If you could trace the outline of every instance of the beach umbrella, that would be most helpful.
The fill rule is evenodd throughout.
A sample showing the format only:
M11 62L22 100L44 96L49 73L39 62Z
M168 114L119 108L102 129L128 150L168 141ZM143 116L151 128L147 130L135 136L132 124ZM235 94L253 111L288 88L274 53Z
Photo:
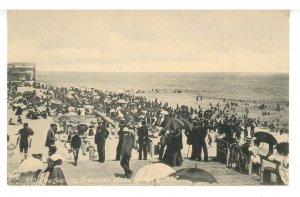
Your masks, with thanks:
M130 123L135 122L135 118L133 116L129 115L125 117L126 122Z
M283 143L279 143L276 147L278 153L284 155L288 155L289 153L289 143L285 142L281 142Z
M184 124L183 128L188 130L191 131L192 129L192 124L188 121L184 119L180 119Z
M139 183L142 182L150 182L168 177L169 176L174 173L176 171L167 165L162 163L154 163L156 164L152 164L146 165L139 169L135 175L133 179L133 182Z
M161 125L166 129L175 131L175 130L179 128L183 128L185 125L185 123L180 119L176 118L172 118L168 120Z
M64 122L65 121L66 122L72 119L68 116L61 116L58 118L60 122Z
M77 127L78 132L81 134L87 131L88 130L88 126L85 124L79 124Z
M31 157L28 158L22 162L17 171L20 173L30 172L31 171L33 172L38 170L42 170L43 168L43 163L38 159Z
M68 102L64 102L64 104L63 102L61 106L66 108L67 107L71 106L72 105Z
M272 134L267 132L260 131L255 133L254 132L254 136L259 143L267 143L271 146L277 145L278 143L276 139Z
M211 184L214 183L218 183L216 179L213 175L206 171L202 169L196 168L197 167L193 168L184 168L179 170L172 174L170 175L177 178L177 180L188 180L194 183L199 182L206 182Z
M22 100L24 98L22 96L18 96L13 99L14 102L18 102Z
M51 101L53 104L62 105L62 101L58 99L54 99Z
M34 97L32 97L27 100L33 105L40 105L42 102L40 98L36 96Z
M126 104L127 102L127 101L123 99L119 99L118 101L117 99L117 103L122 104Z
M23 109L27 108L27 106L23 104L17 103L13 104L14 107L21 107Z
M35 89L31 87L18 87L17 92L25 93L26 92L33 92Z
M87 109L94 109L94 106L90 105L85 105L84 108Z
M42 92L38 91L36 92L36 96L37 96L41 98L42 98L46 95Z
M23 97L30 98L30 97L34 96L34 93L29 91L25 91L23 94Z
M168 112L164 110L160 110L162 111L160 113L164 115L168 115Z
M67 94L66 97L70 99L73 99L73 96L71 94Z

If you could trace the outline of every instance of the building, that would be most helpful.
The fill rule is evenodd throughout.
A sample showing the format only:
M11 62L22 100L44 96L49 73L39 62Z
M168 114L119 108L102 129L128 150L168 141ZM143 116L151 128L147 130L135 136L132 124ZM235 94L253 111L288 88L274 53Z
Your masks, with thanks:
M31 63L9 63L8 66L8 81L35 81L36 77L36 73L35 64Z

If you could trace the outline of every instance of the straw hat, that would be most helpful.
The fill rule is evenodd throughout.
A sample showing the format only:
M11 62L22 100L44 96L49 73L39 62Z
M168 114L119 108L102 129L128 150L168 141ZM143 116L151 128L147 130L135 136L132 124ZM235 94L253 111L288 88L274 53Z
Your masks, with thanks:
M130 130L126 127L124 127L123 130L124 132L128 132Z

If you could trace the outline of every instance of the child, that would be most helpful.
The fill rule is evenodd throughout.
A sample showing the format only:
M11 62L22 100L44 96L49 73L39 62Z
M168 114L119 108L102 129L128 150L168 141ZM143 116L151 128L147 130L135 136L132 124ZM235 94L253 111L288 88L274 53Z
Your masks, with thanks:
M89 153L89 160L93 161L94 159L94 155L95 149L93 145L92 146L90 142L88 142L88 147L87 145L86 151L90 152Z
M77 166L78 156L79 150L81 146L81 140L79 136L78 130L75 130L74 133L73 137L71 139L71 149L73 150L74 160L74 165Z
M18 124L23 124L22 119L19 115L17 120Z

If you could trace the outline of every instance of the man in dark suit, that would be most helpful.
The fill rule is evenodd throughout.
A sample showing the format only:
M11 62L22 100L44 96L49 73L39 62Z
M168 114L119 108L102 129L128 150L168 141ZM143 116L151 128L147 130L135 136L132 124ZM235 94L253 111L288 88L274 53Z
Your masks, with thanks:
M125 121L121 121L120 124L120 129L118 133L119 137L119 139L116 151L116 159L114 160L119 161L121 157L121 151L123 143L124 136L124 132L123 130L125 127Z
M138 135L139 151L139 160L143 159L142 158L142 156L143 154L144 160L147 160L147 150L148 134L148 127L146 125L146 121L144 120L142 120L142 125L139 129L138 127Z
M79 136L78 130L75 130L74 133L73 137L71 139L71 147L73 151L74 159L75 160L74 165L77 166L77 165L79 150L81 146L81 140Z
M99 126L97 128L95 138L95 144L97 144L97 147L99 159L98 161L101 163L104 163L105 161L105 142L109 134L108 130L107 129L106 124L103 122L98 122Z
M50 150L51 146L55 145L55 140L56 142L55 135L55 134L57 130L57 125L53 123L49 125L51 126L50 127L47 133L46 142L45 141L45 146L49 148L49 150L48 154L50 155Z
M196 122L195 121L194 126L191 133L191 137L192 149L191 160L200 160L200 134L201 130L198 124L198 122Z
M199 157L200 162L202 160L201 153L202 155L202 151L203 149L204 157L204 162L207 162L208 160L208 152L207 145L205 139L208 133L207 130L207 126L203 123L201 123L200 126L200 134L199 138L200 138L199 148L200 152Z
M123 130L123 140L121 150L121 159L120 164L123 169L125 173L125 177L129 179L132 175L133 173L129 166L129 163L131 156L132 149L134 145L134 141L135 137L134 138L133 130L130 130L126 127L124 127Z

